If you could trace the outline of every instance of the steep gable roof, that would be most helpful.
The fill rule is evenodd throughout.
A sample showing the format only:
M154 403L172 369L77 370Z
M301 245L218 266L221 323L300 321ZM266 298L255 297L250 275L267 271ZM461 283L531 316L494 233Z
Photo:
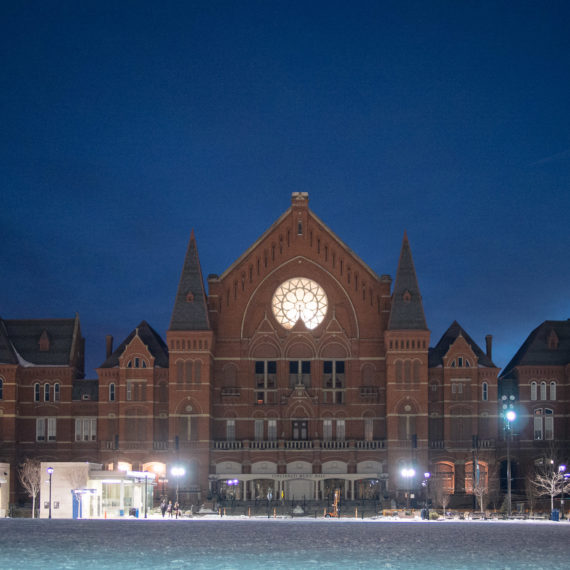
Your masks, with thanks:
M443 358L447 353L451 345L461 336L468 344L478 360L478 365L492 368L496 367L491 360L480 348L460 325L457 321L454 321L441 338L434 348L430 348L428 357L429 361L429 367L436 367L443 364Z
M370 267L344 242L308 207L309 198L308 193L294 192L292 195L292 202L290 207L265 231L261 235L255 242L232 263L219 277L220 281L226 277L247 258L251 255L251 253L289 217L293 215L294 207L300 205L306 208L308 216L313 223L317 226L348 255L361 265L363 269L376 279L380 279L374 270Z
M72 364L76 348L82 339L79 328L79 316L72 319L24 319L2 320L3 327L0 327L0 358L3 362L5 358L10 363L18 363L24 366L67 366ZM48 349L39 345L41 337L49 339Z
M413 261L410 245L406 234L404 234L397 272L395 280L389 321L388 326L388 330L427 330L427 326L423 309L423 305Z
M545 321L532 331L515 355L511 360L503 371L500 376L502 378L508 375L518 366L531 365L554 366L563 366L570 363L570 319L563 321ZM556 348L549 348L549 336L550 338L553 331L557 338Z
M111 368L119 366L119 360L125 349L137 334L141 340L148 348L150 352L155 359L155 366L163 368L168 368L169 364L169 359L167 346L159 335L144 319L127 337L107 359L99 368Z
M195 237L193 229L190 239L180 279L171 319L169 330L210 330L210 325L207 304L207 299L204 286Z

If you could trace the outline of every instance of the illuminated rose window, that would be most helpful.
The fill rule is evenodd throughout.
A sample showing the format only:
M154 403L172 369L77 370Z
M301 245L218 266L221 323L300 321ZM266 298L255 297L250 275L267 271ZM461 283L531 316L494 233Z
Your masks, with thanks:
M314 329L322 322L326 314L328 303L326 294L319 284L309 279L299 277L288 280L281 284L275 291L272 302L273 313L277 321L286 329L291 329L300 319L308 329Z

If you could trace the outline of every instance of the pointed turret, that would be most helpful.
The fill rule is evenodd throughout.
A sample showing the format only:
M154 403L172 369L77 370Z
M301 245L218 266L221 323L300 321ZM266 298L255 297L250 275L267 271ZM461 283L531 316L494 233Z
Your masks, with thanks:
M194 232L192 230L175 301L170 324L170 329L179 331L186 330L210 330L210 324L208 314L207 301Z
M409 243L406 232L404 235L398 267L393 291L392 302L388 327L389 330L427 330L427 326L424 314L422 301L412 257L411 249Z

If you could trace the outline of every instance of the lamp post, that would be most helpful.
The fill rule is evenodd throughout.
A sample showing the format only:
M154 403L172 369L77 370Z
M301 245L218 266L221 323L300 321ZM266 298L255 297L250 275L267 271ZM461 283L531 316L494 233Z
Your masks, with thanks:
M416 472L413 468L405 468L400 471L402 476L406 481L406 486L407 490L406 497L406 508L410 508L410 482L411 478L415 476Z
M144 472L145 476L145 480L144 491L145 496L144 503L144 517L146 520L147 516L147 509L148 495L147 491L148 477L148 472L146 471Z
M558 469L559 472L561 476L562 485L561 494L561 520L564 519L564 497L565 477L566 465L560 465Z
M511 478L512 480L511 471L510 446L511 431L512 427L511 426L512 422L516 419L516 414L513 410L509 410L505 415L506 421L507 454L507 492L508 496L507 503L507 514L509 518L512 516L512 493Z
M47 467L47 472L49 476L49 491L48 518L51 519L52 517L52 479L53 471L54 471L53 467Z
M178 466L171 468L171 473L176 479L176 502L179 502L179 478L185 474L185 469L182 467Z

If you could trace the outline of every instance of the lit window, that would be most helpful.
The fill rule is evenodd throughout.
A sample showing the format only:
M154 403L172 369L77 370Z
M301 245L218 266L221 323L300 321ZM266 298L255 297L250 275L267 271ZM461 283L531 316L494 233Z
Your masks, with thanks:
M534 440L554 440L554 414L552 409L545 409L539 408L534 411Z
M328 419L324 419L326 420L323 420L323 440L328 441L332 440L332 420Z
M308 329L315 329L323 320L327 312L328 301L324 290L314 281L300 277L285 281L276 290L273 296L272 305L273 314L278 322L286 329L291 329L300 319Z
M43 417L36 419L36 441L41 442L52 442L56 440L56 417L51 417L47 418Z
M271 441L276 441L277 437L277 420L273 419L269 419L271 420L268 420L268 440Z
M231 419L226 421L226 440L229 441L235 441L235 419Z
M341 420L337 420L336 423L336 440L339 441L344 441L345 439L345 420L343 419Z

